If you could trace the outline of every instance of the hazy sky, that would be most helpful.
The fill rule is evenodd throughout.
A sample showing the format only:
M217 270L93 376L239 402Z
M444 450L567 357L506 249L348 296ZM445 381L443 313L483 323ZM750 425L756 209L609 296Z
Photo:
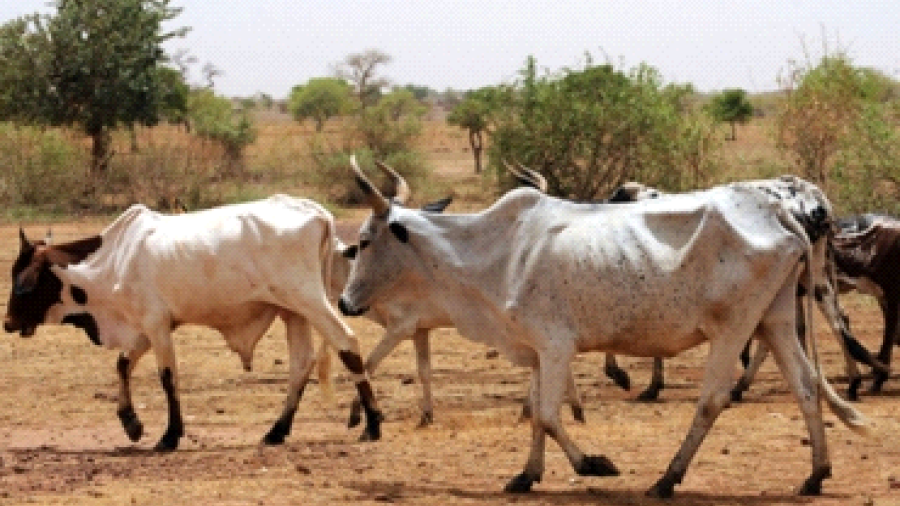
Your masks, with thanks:
M776 78L790 59L804 59L804 46L815 59L822 55L824 42L832 49L844 48L856 65L874 67L900 80L900 3L896 0L761 0L757 1L675 0L604 2L557 0L480 1L318 0L172 0L183 12L169 27L189 26L191 33L166 45L170 52L184 48L199 60L188 80L197 84L201 77L200 67L208 61L225 73L215 81L217 92L231 96L248 96L260 91L279 99L287 96L292 86L330 73L331 66L349 54L375 47L394 58L381 72L395 83L425 85L437 90L474 88L512 81L530 54L536 57L539 67L551 70L583 65L586 50L599 62L608 61L629 68L643 61L658 69L667 82L692 83L703 92L739 87L752 92L776 89ZM51 13L47 0L1 0L0 22L38 10Z

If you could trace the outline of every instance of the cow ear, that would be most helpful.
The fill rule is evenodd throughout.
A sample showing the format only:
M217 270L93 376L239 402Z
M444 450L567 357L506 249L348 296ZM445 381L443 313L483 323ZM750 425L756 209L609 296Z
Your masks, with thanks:
M359 248L358 245L352 245L345 248L342 253L342 257L349 259L355 259L358 253Z
M101 246L103 239L99 236L94 236L88 238L47 248L46 253L47 258L52 264L65 267L71 264L79 263Z
M390 222L389 227L390 231L394 234L401 243L407 243L409 238L408 235L408 231L405 226L398 222Z
M425 204L421 209L427 212L433 212L438 213L443 212L448 205L452 202L453 198L454 197L450 196L430 203Z

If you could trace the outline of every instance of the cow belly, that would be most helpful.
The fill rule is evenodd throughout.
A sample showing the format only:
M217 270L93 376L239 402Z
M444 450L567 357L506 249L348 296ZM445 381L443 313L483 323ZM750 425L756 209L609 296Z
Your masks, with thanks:
M187 323L208 326L225 333L227 329L233 332L237 329L265 325L261 332L264 332L273 319L277 311L271 304L260 302L247 302L242 304L201 307L187 307L173 314L173 320L179 323Z

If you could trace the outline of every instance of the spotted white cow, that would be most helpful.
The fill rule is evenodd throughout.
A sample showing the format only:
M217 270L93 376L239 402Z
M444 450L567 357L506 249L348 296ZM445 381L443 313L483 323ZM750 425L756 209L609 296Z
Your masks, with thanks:
M386 200L357 168L356 182L367 196L373 213L360 229L360 252L338 306L347 315L361 315L373 304L398 297L415 298L444 308L462 336L494 346L515 363L532 368L532 446L524 471L509 482L506 491L527 492L543 475L546 434L557 440L578 474L600 476L619 474L607 457L585 455L560 424L559 410L575 353L597 350L647 357L670 356L707 341L710 349L704 382L692 427L663 477L648 491L653 496L670 497L716 417L728 403L734 362L751 335L768 343L800 405L809 431L812 450L812 471L799 492L816 495L831 471L818 397L819 385L831 408L848 427L864 431L868 425L860 413L838 396L822 375L817 375L799 342L796 329L796 289L804 260L812 253L808 236L787 209L751 187L729 186L659 200L650 199L627 206L571 203L526 188L510 191L489 208L477 214L430 214L400 206Z
M325 296L331 278L334 225L331 214L312 201L277 195L268 199L185 214L163 215L138 204L130 208L99 235L59 245L29 240L21 232L21 249L12 269L12 291L3 328L29 337L40 324L73 324L85 330L93 343L123 350L117 365L120 381L118 415L129 438L137 442L144 430L132 406L129 380L137 361L152 348L169 408L168 427L155 448L160 451L175 450L184 432L178 393L176 359L170 332L183 323L201 324L217 329L249 370L255 345L277 316L285 322L290 360L289 389L282 413L263 439L266 444L280 444L291 431L294 415L314 363L311 327L323 335L352 373L367 416L367 437L376 440L380 435L381 412L377 408L354 335Z
M366 358L365 367L369 375L373 374L383 359L389 355L403 340L411 339L414 343L417 371L422 390L421 415L418 427L424 427L433 423L434 417L431 370L430 330L453 327L452 319L440 307L414 300L396 298L381 304L375 303L364 316L385 328L385 334ZM359 249L359 245L347 245L339 241L336 245L330 298L337 300L349 276L353 261ZM406 182L394 169L380 162L375 162L395 186L395 195L391 200L399 205L405 205L410 197L410 191ZM570 375L567 396L575 421L584 422L583 406L574 379ZM362 405L358 396L352 404L348 425L354 427L361 421ZM426 212L443 212L451 199L443 199L424 205L422 210ZM523 418L528 416L527 401L523 413ZM516 168L509 166L510 171L517 175Z

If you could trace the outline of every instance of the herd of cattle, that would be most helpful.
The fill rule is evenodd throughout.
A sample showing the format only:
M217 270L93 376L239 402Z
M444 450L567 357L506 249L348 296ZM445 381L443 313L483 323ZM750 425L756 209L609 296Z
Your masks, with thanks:
M386 199L351 158L354 174L372 212L359 231L358 243L348 246L337 238L333 216L313 201L284 196L183 214L165 215L135 204L98 235L61 244L21 237L3 329L30 337L41 324L71 324L83 329L93 343L123 350L116 365L120 384L117 413L129 439L139 441L144 430L131 402L130 379L135 364L152 349L168 404L168 425L155 449L174 451L184 433L171 331L183 323L202 324L218 330L249 371L256 345L276 317L284 320L289 356L289 389L282 412L262 441L279 445L290 432L297 407L314 368L327 388L331 349L349 371L358 391L349 422L354 425L365 416L364 440L379 440L383 418L368 377L401 340L413 339L423 394L422 426L433 420L430 380L429 330L454 326L462 336L499 350L509 361L532 370L525 411L532 423L531 449L523 471L507 483L507 492L527 492L543 475L546 435L556 440L579 475L610 476L620 472L606 456L584 454L559 421L561 403L570 402L576 418L583 421L583 410L570 365L577 352L606 351L606 372L627 388L628 376L615 365L615 354L654 358L654 379L641 398L654 398L663 386L662 360L705 342L710 348L693 424L668 468L647 494L669 498L719 413L747 387L766 354L772 354L800 406L809 434L813 468L798 493L817 494L831 471L820 404L820 393L836 416L853 431L866 433L869 422L834 390L820 369L812 328L812 307L817 304L842 345L850 381L848 397L855 401L862 380L855 361L871 366L874 392L886 382L900 317L900 221L873 214L837 220L826 196L817 186L795 177L734 183L692 193L665 194L636 184L626 186L606 202L574 202L549 196L540 175L521 166L508 168L530 187L510 191L488 208L475 214L444 214L448 199L417 209L406 207L411 190L391 168L377 164L396 186L396 197ZM884 315L884 339L874 358L853 337L837 296L852 289L876 297ZM337 312L347 316L365 315L385 328L384 336L364 362L356 337ZM733 384L734 365L754 340L759 346L737 386ZM317 353L311 332L313 328L324 338Z

